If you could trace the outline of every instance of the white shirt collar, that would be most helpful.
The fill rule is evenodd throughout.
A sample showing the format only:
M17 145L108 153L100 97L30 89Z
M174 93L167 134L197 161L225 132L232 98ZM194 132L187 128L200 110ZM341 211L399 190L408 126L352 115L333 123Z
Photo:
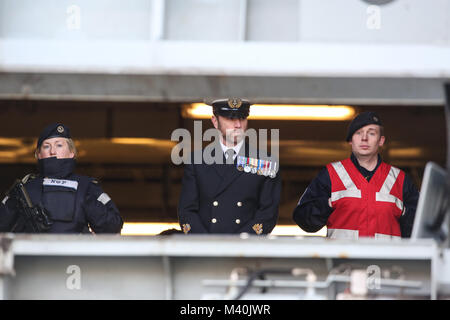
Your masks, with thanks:
M234 158L238 155L241 148L243 144L244 140L243 139L232 148L235 152ZM230 149L231 149L231 148L224 145L221 139L220 140L220 144L223 151L225 155L226 156L227 156L226 151Z

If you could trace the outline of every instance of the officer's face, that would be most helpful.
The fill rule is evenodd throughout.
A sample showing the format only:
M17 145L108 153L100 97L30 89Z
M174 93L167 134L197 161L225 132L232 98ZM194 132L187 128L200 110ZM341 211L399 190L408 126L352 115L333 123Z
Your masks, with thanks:
M55 137L57 138L52 138L44 140L37 155L38 159L42 159L50 157L56 157L59 159L70 158L74 158L74 153L70 149L67 140L64 138Z
M371 124L363 127L358 130L353 134L352 139L349 143L352 147L352 152L357 156L371 156L377 154L380 147L382 147L385 141L385 137L381 136L380 127L379 125Z
M225 117L219 116L212 116L212 122L215 128L219 130L222 136L222 142L227 145L234 145L240 141L244 136L244 134L247 129L248 119L230 119Z

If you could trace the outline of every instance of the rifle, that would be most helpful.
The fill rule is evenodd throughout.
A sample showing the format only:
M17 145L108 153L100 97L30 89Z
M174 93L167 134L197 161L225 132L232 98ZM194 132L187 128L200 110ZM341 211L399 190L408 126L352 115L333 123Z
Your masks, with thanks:
M53 223L47 214L44 209L39 206L33 205L30 198L28 193L25 188L24 183L20 180L16 180L16 181L9 191L8 193L10 198L15 200L19 216L17 221L10 232L21 232L18 230L20 223L19 223L21 217L23 222L24 220L25 226L28 225L32 233L44 233L48 231L51 227Z

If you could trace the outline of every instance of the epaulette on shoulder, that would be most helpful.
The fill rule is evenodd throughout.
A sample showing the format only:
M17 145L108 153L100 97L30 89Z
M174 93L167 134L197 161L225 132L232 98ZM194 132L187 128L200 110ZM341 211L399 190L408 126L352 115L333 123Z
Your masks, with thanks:
M25 184L30 180L32 180L36 178L37 176L37 175L33 173L29 173L31 174L28 174L21 179L22 183Z
M98 185L100 184L99 180L94 178L94 179L91 180L92 183Z

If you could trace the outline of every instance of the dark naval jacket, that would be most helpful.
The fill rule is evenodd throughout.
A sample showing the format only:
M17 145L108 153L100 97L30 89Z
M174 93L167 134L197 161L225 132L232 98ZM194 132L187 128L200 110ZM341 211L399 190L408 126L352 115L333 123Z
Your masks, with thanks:
M116 206L110 198L102 189L96 179L72 173L75 163L75 159L64 159L48 158L39 160L40 174L35 177L29 178L24 185L30 197L33 204L44 208L53 223L48 233L89 233L89 228L95 233L119 233L123 225L123 221ZM20 218L16 209L16 201L6 196L0 204L0 232L9 232ZM30 232L29 226L22 223L22 227L13 232Z
M236 234L245 232L251 234L269 234L276 225L281 191L281 183L280 172L273 172L272 176L259 173L253 172L239 168L239 161L246 161L250 159L247 146L241 148L240 154L235 159L233 164L220 163L207 164L203 161L199 164L185 164L178 213L180 225L184 233L221 233Z

